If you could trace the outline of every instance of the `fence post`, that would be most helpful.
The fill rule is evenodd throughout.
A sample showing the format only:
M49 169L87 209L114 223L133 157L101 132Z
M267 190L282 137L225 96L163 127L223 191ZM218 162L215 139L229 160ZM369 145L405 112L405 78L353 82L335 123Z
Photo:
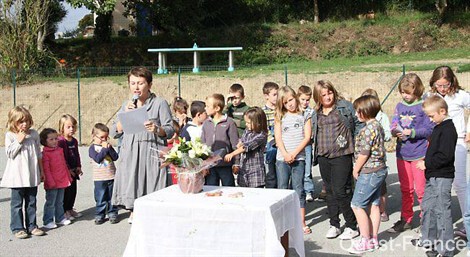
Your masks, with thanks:
M288 76L287 65L284 66L285 81L285 85L288 86Z
M389 96L394 90L398 85L401 80L405 75L406 71L405 69L405 65L402 65L402 75L400 77L395 83L391 89L383 100L381 104L383 106L386 101L387 100Z
M81 137L82 132L81 113L81 109L80 84L80 70L81 69L77 68L77 82L78 106L78 123L79 129L78 127L79 133L79 143L81 146L82 142Z
M181 67L178 67L178 96L181 97Z
M16 107L16 70L14 69L12 69L12 79L13 95L13 107Z

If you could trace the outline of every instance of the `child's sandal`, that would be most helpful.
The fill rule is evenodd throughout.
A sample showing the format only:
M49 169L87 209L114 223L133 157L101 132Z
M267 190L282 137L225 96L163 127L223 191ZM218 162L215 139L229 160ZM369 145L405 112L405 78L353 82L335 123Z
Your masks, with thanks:
M304 235L311 234L312 232L309 226L305 226L304 228L303 226L303 231Z

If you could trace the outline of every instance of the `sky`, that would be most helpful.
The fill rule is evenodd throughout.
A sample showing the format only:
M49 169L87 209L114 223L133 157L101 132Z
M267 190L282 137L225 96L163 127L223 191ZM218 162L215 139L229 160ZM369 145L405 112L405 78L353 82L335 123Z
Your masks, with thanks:
M62 3L67 11L67 15L66 16L59 25L58 28L58 32L64 32L67 30L72 30L77 28L78 27L78 23L85 15L90 13L90 11L84 7L75 9L65 2L62 2Z

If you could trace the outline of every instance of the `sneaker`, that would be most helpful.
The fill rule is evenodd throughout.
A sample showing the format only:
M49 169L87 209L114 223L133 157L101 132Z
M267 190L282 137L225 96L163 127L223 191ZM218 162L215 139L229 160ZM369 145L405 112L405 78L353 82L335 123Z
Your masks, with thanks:
M50 229L48 230L53 229L57 228L57 224L56 223L52 221L52 222L49 223L43 226L45 227L43 228Z
M358 236L359 236L359 232L350 228L346 227L343 232L338 238L342 240L350 240Z
M369 242L372 240L363 237L358 240L355 240L352 245L349 249L349 253L354 254L359 254L372 251L375 249L371 243Z
M431 251L426 251L426 255L429 257L444 257L446 256L441 254L435 250L429 250Z
M75 219L69 212L68 210L66 213L65 211L64 218L65 218L71 221L73 221Z
M109 221L111 224L115 224L119 222L118 221L117 217L111 217L110 219L109 217Z
M458 229L454 230L454 235L464 238L466 238L467 237L465 228L460 228L462 229Z
M83 214L79 212L76 212L74 209L69 211L72 217L73 216L75 218L79 218L83 216Z
M398 233L403 232L412 228L411 222L409 223L407 223L403 220L401 219L395 223L392 227L393 228L388 229L387 232L392 233Z
M133 220L133 214L132 211L128 219L128 223L131 224L132 224Z
M96 225L100 225L104 223L105 221L105 219L103 218L96 218L94 222L95 222Z
M20 239L25 239L29 237L28 233L27 233L23 230L21 230L17 232L13 235L17 238Z
M335 238L341 234L341 230L338 228L334 226L329 225L331 226L330 227L327 232L326 234L326 238L331 239Z
M38 228L34 228L30 233L35 236L41 236L45 235L45 232L42 230Z
M377 238L371 238L369 242L373 249L378 249L380 247L379 242Z
M322 191L322 193L321 191L318 197L318 201L322 201L322 202L326 201L326 194L327 196L326 192Z
M387 213L385 212L384 211L381 215L381 222L385 222L389 221L389 217Z
M412 245L414 246L423 248L427 250L432 250L433 246L429 244L425 244L421 239L412 239L411 242Z
M310 193L307 193L306 196L306 201L309 202L313 202L314 200L314 199Z
M69 219L65 218L63 220L56 224L63 226L64 226L68 225L72 223Z

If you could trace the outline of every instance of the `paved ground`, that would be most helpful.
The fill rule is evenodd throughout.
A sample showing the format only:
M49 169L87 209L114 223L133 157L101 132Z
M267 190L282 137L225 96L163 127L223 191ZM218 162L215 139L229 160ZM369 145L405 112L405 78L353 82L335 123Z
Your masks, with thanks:
M0 256L121 256L125 249L131 225L127 223L128 212L122 211L118 217L122 220L117 224L111 224L107 222L98 226L94 224L94 211L93 186L87 154L87 148L80 148L85 174L79 182L76 209L82 212L84 216L68 226L49 231L45 237L35 237L24 240L18 240L9 232L10 210L9 206L10 200L10 190L4 188L0 189ZM393 235L383 232L399 219L400 197L398 179L396 171L394 154L389 154L390 173L387 179L389 186L388 210L390 215L390 221L382 224L379 238L382 243L382 247L374 252L365 254L369 256L426 256L422 249L417 249L410 244L410 239L416 237L417 233L413 231L408 231L399 235ZM321 202L315 202L307 204L307 222L311 226L313 233L305 237L306 256L323 256L327 257L350 256L345 250L351 245L349 241L342 242L338 239L329 240L324 237L329 225L326 212L326 204ZM41 185L38 195L38 225L42 225L44 198L44 191ZM454 216L460 218L454 218L454 226L462 227L462 222L456 196L452 196ZM0 148L0 177L2 176L6 161L4 148ZM459 240L460 250L456 256L465 256L467 250L463 250L465 244L464 240ZM318 191L321 183L318 170L313 170ZM416 219L413 225L417 227L419 221ZM418 214L417 207L415 206L415 218ZM291 256L296 256L295 251L291 250Z

